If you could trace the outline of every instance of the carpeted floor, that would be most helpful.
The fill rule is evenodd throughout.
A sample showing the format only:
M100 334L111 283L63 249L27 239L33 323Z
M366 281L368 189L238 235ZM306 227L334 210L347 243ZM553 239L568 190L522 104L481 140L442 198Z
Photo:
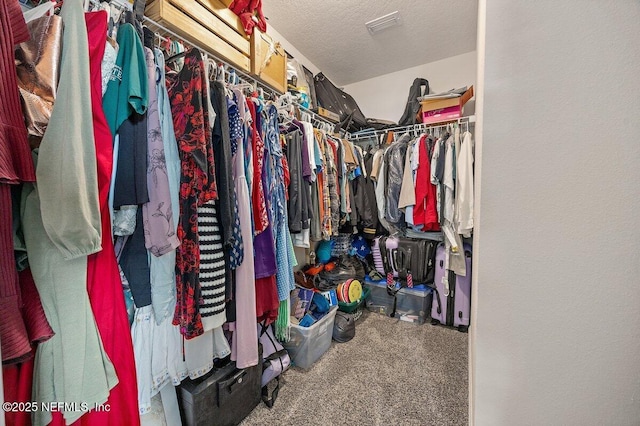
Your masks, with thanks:
M357 322L356 335L351 342L339 344L333 341L331 348L307 371L295 367L284 373L284 382L274 407L270 410L262 403L245 419L241 426L286 425L339 425L348 424L371 425L468 425L468 357L467 334L438 326L410 324L378 314L366 312Z

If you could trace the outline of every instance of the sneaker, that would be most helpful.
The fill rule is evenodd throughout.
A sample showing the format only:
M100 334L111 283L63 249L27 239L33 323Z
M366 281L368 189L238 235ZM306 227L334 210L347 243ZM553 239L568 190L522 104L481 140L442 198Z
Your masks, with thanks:
M352 265L347 262L341 257L338 261L335 267L329 271L325 270L320 275L326 280L335 283L339 283L355 277L356 273L356 269Z
M299 270L294 273L294 279L296 284L301 287L308 289L314 289L313 281L313 277L309 276L306 275L303 271Z

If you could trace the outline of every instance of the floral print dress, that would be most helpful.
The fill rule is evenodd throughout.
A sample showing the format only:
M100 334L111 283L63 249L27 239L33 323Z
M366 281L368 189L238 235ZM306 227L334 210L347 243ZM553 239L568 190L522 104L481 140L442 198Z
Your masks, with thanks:
M177 299L173 323L180 326L181 333L188 339L201 335L204 331L199 307L204 304L199 278L200 270L200 251L198 231L198 209L209 201L217 199L214 156L211 140L211 129L207 107L208 97L206 90L204 64L201 54L197 49L192 49L184 56L184 66L178 74L167 74L167 86L171 102L171 108L181 161L180 198L180 214L177 232L181 244L176 252L176 277Z

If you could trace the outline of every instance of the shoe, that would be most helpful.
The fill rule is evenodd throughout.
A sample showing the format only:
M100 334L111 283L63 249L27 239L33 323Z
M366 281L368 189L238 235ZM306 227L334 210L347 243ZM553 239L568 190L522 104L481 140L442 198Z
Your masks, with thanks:
M313 277L313 284L316 289L322 292L330 290L335 289L338 284L338 282L334 283L323 278L321 273Z
M314 289L313 281L313 277L307 276L303 271L299 270L294 273L294 277L295 283L299 286L303 288L310 289Z
M330 270L326 269L319 275L326 280L336 284L347 280L354 277L356 274L356 270L353 265L348 263L346 258L341 257L336 263L336 266Z

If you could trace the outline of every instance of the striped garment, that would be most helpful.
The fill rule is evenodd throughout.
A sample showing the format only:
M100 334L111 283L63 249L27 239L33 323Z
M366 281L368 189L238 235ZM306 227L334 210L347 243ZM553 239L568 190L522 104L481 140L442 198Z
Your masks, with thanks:
M198 208L198 230L200 250L200 269L199 278L203 302L199 307L204 329L206 331L219 327L226 321L225 308L225 263L221 232L218 221L215 203L211 200Z

